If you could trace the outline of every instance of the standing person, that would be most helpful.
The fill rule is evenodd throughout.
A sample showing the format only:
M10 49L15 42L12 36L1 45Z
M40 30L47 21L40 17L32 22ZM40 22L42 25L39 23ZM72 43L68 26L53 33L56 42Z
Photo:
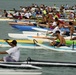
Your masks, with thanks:
M66 44L66 42L63 36L61 34L60 36L60 31L57 31L55 32L56 38L51 39L54 41L49 45L53 46L57 46L58 47L67 45ZM55 41L56 40L57 40L58 38L59 42Z
M8 42L8 40L6 38L5 41L12 47L8 50L0 52L0 54L8 54L8 55L3 57L3 59L0 59L0 61L9 62L14 62L19 61L20 57L20 51L18 46L17 48L17 41L15 40L11 41L13 42Z

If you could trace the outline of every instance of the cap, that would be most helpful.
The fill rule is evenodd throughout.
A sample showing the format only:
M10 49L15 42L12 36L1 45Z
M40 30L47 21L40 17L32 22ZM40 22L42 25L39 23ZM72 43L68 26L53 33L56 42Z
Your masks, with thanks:
M14 45L18 44L17 43L16 39L15 41L14 39L11 43Z

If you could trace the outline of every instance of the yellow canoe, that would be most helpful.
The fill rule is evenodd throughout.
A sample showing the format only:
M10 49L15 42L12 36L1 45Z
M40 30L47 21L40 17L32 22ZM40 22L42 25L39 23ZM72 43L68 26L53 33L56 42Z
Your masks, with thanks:
M34 41L32 40L17 40L19 39L15 40L19 43L34 43ZM43 43L43 41L39 40L38 41L39 43ZM4 40L0 40L0 42L6 42ZM13 40L8 40L10 42Z

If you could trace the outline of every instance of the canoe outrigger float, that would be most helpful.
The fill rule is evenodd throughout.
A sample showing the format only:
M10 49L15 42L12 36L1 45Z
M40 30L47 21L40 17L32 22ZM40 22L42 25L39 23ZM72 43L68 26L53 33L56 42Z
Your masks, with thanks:
M10 74L14 75L12 74L17 75L18 73L18 75L22 74L20 75L39 75L43 73L39 70L43 69L40 67L34 66L30 64L19 63L21 64L14 62L16 63L12 62L14 63L1 63L0 61L0 74L3 75L12 75Z
M2 64L2 66L6 66L7 63L7 67L9 65L9 67L11 67L11 65L13 65L14 64L16 66L16 65L20 65L21 66L20 64L23 64L22 66L27 65L26 68L28 65L33 65L33 68L41 69L40 67L76 67L76 63L75 62L48 61L46 60L46 61L45 60L33 60L33 59L31 59L29 56L26 61L23 62L3 62L1 63ZM17 66L18 69L18 66ZM37 67L37 66L39 66ZM1 66L1 65L0 65ZM29 66L30 67L30 66Z

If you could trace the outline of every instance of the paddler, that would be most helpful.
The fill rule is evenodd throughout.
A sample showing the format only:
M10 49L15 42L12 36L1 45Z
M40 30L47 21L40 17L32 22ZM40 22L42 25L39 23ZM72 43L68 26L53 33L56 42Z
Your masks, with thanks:
M17 41L15 40L11 41L13 42L8 42L8 39L5 39L5 40L11 47L11 48L5 51L0 52L0 54L7 54L9 55L5 56L1 59L0 60L0 61L9 62L14 62L19 61L20 57L20 51L18 46L17 45Z
M58 47L67 45L66 44L66 42L63 36L61 34L60 36L60 31L56 31L55 34L56 38L52 38L53 42L52 41L50 45L53 46L57 46ZM54 40L59 40L59 42L57 41Z

